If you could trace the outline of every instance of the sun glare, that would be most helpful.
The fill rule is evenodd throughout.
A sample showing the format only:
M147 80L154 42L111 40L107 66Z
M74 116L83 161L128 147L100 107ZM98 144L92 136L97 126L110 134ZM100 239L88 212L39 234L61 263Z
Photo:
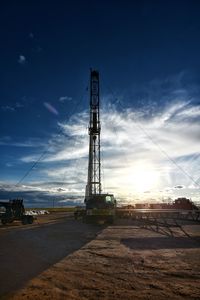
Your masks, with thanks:
M158 185L159 177L158 172L153 169L152 167L139 166L136 168L132 168L130 172L129 173L129 177L128 181L130 185L131 183L131 188L136 191L141 193L147 191L149 191L156 187L157 183Z

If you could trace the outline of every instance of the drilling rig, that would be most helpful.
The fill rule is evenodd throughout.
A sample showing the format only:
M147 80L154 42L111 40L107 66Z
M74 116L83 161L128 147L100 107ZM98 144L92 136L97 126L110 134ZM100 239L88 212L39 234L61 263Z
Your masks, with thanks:
M89 151L88 174L87 183L86 187L85 196L85 201L86 209L84 219L85 217L86 222L105 222L112 223L114 219L115 215L116 201L113 194L103 193L102 194L101 176L101 142L100 135L101 131L100 116L100 100L99 77L99 72L95 70L91 70L90 77L90 116L88 132L89 134Z

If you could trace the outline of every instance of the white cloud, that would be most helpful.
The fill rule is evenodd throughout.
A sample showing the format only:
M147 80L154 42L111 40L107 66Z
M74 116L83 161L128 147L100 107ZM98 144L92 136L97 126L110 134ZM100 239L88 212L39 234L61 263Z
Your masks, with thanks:
M23 108L24 106L25 105L19 102L16 102L15 107L18 108Z
M66 96L61 96L59 99L59 101L63 103L69 101L73 100L72 99L72 97Z
M38 138L29 138L29 139L25 141L21 141L16 139L14 139L9 136L4 136L0 138L0 145L5 146L21 147L30 148L28 147L33 148L44 147L46 145L44 141Z
M26 57L24 55L19 55L18 62L18 63L22 65L26 63Z
M83 201L83 198L80 197L80 191L83 195L84 191L78 188L78 190L75 185L71 187L70 185L65 183L66 182L42 182L36 181L31 183L17 184L17 185L12 182L8 183L0 182L0 193L9 193L13 195L15 198L18 193L23 197L23 195L28 198L32 197L36 198L37 197L42 199L45 196L51 197L51 198L56 196L57 197L61 199L65 198L69 200L69 199L74 196L79 196L79 199Z
M193 107L188 107L188 108L184 110L179 112L179 113L176 115L182 119L191 118L199 118L200 116L200 106L197 106Z
M103 170L104 186L106 191L114 191L117 195L128 199L145 198L151 198L160 199L164 197L191 196L196 201L200 195L199 189L191 187L194 183L182 170L182 169L200 183L198 167L200 163L200 156L198 156L200 145L200 122L195 122L193 116L198 116L199 106L195 106L191 103L187 101L179 101L166 107L158 114L155 113L147 117L148 111L143 112L136 110L126 109L120 112L112 106L108 109L101 111L102 135L101 139L102 143ZM49 148L49 154L42 159L48 168L44 171L40 170L49 178L56 180L63 178L69 183L68 189L71 181L71 189L74 189L74 184L77 182L76 190L83 191L85 186L87 174L88 140L87 128L88 124L88 114L84 112L76 115L68 122L59 125L63 130L64 136L54 136L47 147ZM34 154L21 159L25 162L32 162L38 158ZM51 164L62 162L62 167L51 167ZM168 158L170 157L181 168L179 168ZM184 188L179 188L174 189L175 186L183 186Z
M4 111L8 111L12 112L16 111L16 110L24 107L24 105L22 103L18 102L14 103L16 104L9 105L5 105L1 106L1 110Z
M1 106L1 109L4 111L15 111L15 107L7 105L3 106Z

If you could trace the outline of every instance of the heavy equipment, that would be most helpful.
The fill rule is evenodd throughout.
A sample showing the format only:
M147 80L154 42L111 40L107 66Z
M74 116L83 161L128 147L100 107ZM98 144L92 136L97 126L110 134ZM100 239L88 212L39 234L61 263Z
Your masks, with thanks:
M33 216L25 214L25 211L23 203L23 199L15 199L4 202L6 201L0 201L0 219L3 225L8 224L6 223L11 223L16 220L20 220L21 221L23 225L30 224L32 224L34 220Z
M101 152L100 135L101 131L100 116L100 100L99 77L99 72L96 70L91 70L90 77L90 115L88 132L89 134L89 152L88 171L88 175L86 188L85 195L85 210L82 214L85 221L88 222L95 222L112 223L115 217L116 201L113 194L103 193L102 194L101 176Z

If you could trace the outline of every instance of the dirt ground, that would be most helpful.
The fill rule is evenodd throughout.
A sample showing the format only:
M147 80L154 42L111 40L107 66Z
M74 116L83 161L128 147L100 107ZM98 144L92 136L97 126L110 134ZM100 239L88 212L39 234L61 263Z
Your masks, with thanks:
M0 237L1 241L0 260L1 269L0 274L0 291L1 299L12 299L16 300L27 299L55 299L92 300L103 299L107 300L122 299L200 299L200 223L181 221L180 226L167 228L153 226L145 228L131 221L122 220L111 226L105 227L89 225L76 221L63 213L41 217L35 225L8 227L0 227Z

